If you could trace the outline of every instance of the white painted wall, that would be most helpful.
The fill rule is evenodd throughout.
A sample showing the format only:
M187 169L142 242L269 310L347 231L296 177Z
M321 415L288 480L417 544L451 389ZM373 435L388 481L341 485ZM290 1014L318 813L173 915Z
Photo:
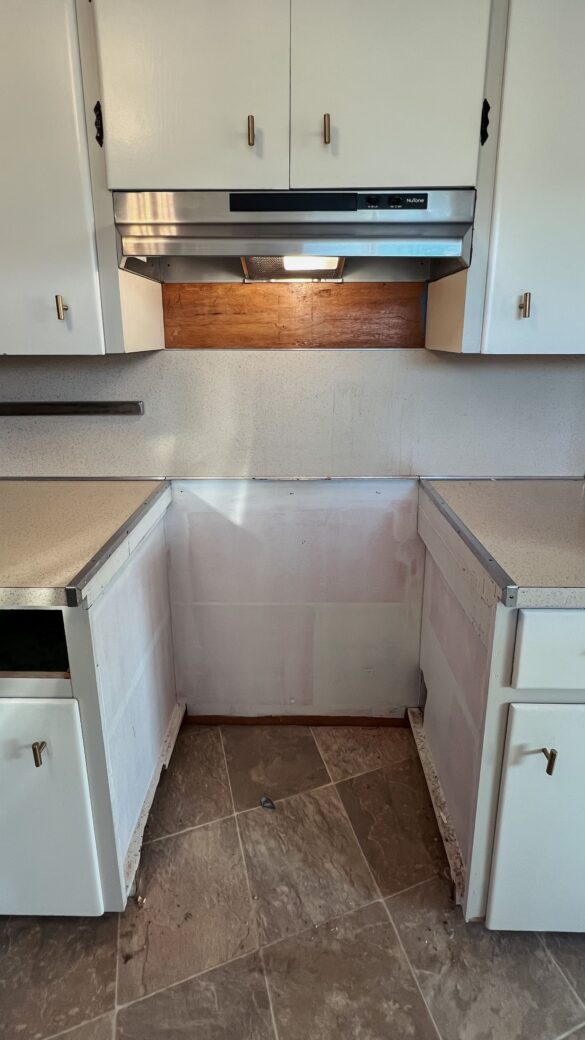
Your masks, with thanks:
M578 358L507 358L443 356L419 350L303 350L295 351L177 351L120 358L72 359L18 359L0 356L0 399L144 399L146 412L144 417L0 418L0 475L48 475L228 477L296 477L429 475L582 475L585 471L585 360Z
M419 653L424 547L417 534L417 483L413 480L303 481L177 481L173 486L173 501L165 520L170 555L170 582L177 691L192 714L387 715L419 702Z

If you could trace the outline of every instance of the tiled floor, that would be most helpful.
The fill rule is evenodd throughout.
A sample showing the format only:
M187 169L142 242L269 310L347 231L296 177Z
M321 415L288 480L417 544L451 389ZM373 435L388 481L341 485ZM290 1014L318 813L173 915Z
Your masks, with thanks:
M147 829L140 877L141 908L133 900L124 914L95 919L0 919L0 1040L43 1040L56 1036L77 1040L432 1040L585 1040L585 936L545 936L488 932L479 924L467 925L450 901L444 856L412 740L406 729L263 727L188 728L182 731L170 768L160 786ZM275 810L259 807L262 794L276 802Z

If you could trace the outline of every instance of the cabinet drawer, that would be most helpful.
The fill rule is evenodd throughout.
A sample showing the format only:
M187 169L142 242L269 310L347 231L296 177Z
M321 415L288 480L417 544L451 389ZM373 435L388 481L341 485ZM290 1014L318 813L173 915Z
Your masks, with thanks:
M2 698L0 702L0 830L2 837L2 854L0 858L0 915L99 915L104 911L79 710L77 700Z
M0 698L22 698L26 699L41 698L70 698L73 694L71 680L68 673L45 673L41 672L35 673L12 673L0 671Z
M585 689L585 609L529 609L520 611L515 647L512 686L518 689Z
M510 704L486 922L490 929L585 932L585 902L583 898L583 878L585 874L585 844L583 828L583 791L585 783L585 763L583 753L585 738L585 705L560 704ZM552 772L543 750L558 752Z

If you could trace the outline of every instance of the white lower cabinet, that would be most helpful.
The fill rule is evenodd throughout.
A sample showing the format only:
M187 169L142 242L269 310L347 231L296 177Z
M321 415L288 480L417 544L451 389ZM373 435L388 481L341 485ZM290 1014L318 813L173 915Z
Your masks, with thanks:
M585 931L585 901L583 897L583 880L585 876L585 829L583 821L583 793L585 789L585 704L521 704L510 704L486 922L488 928L522 930ZM544 751L556 751L556 762L546 756Z
M104 911L79 710L77 700L46 698L1 698L0 704L0 828L2 851L0 858L0 914L55 915L98 915Z

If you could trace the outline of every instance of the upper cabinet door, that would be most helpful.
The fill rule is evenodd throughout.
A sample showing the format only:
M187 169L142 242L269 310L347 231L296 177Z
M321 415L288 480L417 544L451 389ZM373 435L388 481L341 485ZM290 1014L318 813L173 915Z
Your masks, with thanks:
M489 353L530 354L585 354L585 325L582 301L583 243L585 239L585 132L582 124L585 107L585 2L579 0L512 0L510 9L484 331L482 349ZM530 305L528 314L518 306L526 300Z
M475 185L491 0L292 0L291 93L291 188L386 187L450 187Z
M3 5L0 38L0 138L2 142L0 218L0 354L98 354L104 351L89 170L74 0L28 0ZM68 309L57 312L57 295Z
M96 21L100 59L108 184L111 189L268 189L289 187L289 0L141 0L95 0Z

